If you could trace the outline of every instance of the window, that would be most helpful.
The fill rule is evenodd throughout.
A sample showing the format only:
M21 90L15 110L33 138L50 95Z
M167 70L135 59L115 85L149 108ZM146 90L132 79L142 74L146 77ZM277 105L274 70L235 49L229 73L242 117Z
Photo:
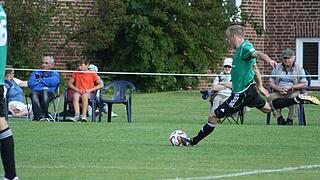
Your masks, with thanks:
M312 76L311 86L320 86L320 80L319 76L320 72L320 38L298 38L296 41L296 48L297 62L304 67L305 70L309 71L311 75L317 75L313 77Z

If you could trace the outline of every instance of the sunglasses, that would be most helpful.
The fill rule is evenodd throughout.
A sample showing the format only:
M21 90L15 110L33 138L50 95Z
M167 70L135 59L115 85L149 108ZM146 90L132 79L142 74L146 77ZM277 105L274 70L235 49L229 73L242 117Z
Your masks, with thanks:
M231 66L227 65L225 66L223 67L225 68L231 68Z

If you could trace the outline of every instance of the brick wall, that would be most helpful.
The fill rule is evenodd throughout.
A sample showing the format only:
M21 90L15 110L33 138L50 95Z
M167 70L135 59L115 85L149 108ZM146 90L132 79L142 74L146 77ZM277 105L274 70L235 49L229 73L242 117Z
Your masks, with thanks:
M320 37L320 10L320 1L304 0L303 1L291 0L279 1L281 0L267 0L267 34L265 43L266 51L271 57L280 62L280 55L282 50L286 48L290 48L295 50L295 42L296 38L301 37Z
M48 38L44 39L46 41L50 44L51 48L51 52L55 54L56 63L57 69L69 69L66 66L67 62L74 62L82 58L82 54L81 50L83 49L83 45L76 42L72 42L68 43L68 47L64 45L66 37L58 30L53 31ZM62 23L61 25L68 28L69 31L72 32L76 31L79 26L79 17L83 17L87 11L90 15L94 0L83 0L79 1L75 0L69 1L71 0L61 0L60 5L63 13L58 16L59 17L54 18L54 23L61 21ZM74 13L75 21L71 21L68 17L67 12L71 10ZM92 57L89 57L89 60L94 61L96 60Z
M306 0L267 0L266 5L266 32L259 38L249 24L245 24L246 38L250 40L258 51L261 51L265 53L272 59L281 62L281 53L283 49L290 48L295 50L296 44L296 38L305 37L320 37L320 1ZM263 23L263 0L242 0L242 7L244 11L253 16L253 17L262 27ZM258 66L262 74L268 75L271 74L271 67L267 64L258 60ZM203 80L200 88L208 87ZM268 78L263 78L264 84L266 87L267 85Z

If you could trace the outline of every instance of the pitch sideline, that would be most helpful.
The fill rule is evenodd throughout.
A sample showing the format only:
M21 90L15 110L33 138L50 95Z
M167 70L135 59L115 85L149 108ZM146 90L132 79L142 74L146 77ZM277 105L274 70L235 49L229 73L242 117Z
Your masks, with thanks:
M257 170L245 171L237 173L233 173L221 175L213 176L196 177L182 178L178 178L178 177L174 179L161 179L164 180L201 180L218 179L230 177L234 177L250 175L255 174L271 173L278 172L283 172L299 170L309 169L320 168L320 164L316 164L314 165L306 165L295 167L286 167L279 169L267 169Z

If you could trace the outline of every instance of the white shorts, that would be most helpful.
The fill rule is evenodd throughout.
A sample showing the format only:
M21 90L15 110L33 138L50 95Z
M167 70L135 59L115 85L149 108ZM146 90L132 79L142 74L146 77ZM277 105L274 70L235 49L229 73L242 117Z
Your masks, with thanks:
M31 104L26 105L25 103L17 101L12 101L8 103L9 110L10 109L17 109L21 112L27 109L27 108L31 109L31 107L32 109Z

